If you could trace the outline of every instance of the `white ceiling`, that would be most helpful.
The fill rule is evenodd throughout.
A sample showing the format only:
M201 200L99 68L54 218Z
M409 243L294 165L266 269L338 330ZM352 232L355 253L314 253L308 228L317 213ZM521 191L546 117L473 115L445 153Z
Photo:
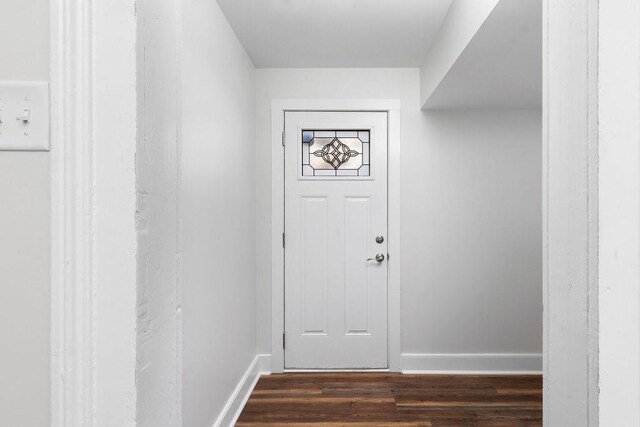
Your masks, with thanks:
M425 108L433 109L454 108L540 108L542 101L542 0L501 0L425 104Z
M257 68L360 67L420 67L435 36L438 31L452 0L216 0Z

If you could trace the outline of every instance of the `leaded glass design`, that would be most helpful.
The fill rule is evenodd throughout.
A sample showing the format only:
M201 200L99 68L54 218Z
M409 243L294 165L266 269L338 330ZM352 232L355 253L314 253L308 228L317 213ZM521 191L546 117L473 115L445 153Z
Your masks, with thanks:
M370 176L370 130L302 130L302 176Z

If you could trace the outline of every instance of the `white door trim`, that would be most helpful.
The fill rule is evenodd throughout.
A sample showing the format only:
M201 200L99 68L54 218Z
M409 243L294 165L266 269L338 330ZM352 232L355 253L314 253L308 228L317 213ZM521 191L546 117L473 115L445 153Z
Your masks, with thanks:
M93 418L92 321L93 309L92 262L91 205L93 197L92 187L85 184L91 182L92 166L90 161L92 146L90 119L91 52L89 42L92 35L91 2L51 0L51 28L50 90L51 100L51 344L51 426L79 426Z
M94 425L134 425L136 414L135 358L136 354L136 249L135 202L136 98L136 33L135 0L104 2L89 0L50 0L51 46L50 68L51 116L51 425L55 427L90 427Z
M388 243L388 251L390 255L388 269L388 354L389 370L397 372L401 371L401 294L400 195L400 141L401 105L399 100L328 100L281 99L271 101L271 216L272 292L272 347L271 370L275 373L284 372L284 352L283 345L284 321L284 252L282 244L282 234L284 230L284 162L282 138L285 111L383 111L388 113Z
M590 427L598 425L598 353L599 349L598 300L598 242L599 238L598 177L598 17L599 0L580 0L562 1L544 0L543 5L543 266L543 359L544 370L543 417L545 426L581 426Z

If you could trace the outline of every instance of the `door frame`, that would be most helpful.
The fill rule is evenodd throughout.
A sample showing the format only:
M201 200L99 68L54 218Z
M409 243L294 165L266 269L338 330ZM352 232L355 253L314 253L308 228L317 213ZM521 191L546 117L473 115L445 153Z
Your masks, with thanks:
M50 0L50 6L51 216L51 298L50 361L51 427L90 427L96 425L130 425L136 418L136 228L134 214L136 210L136 170L135 166L137 105L136 86L136 56L137 28L135 0L104 2L92 0Z
M388 268L388 361L389 371L401 372L401 254L400 215L401 191L400 178L401 167L400 149L401 101L396 99L356 99L352 100L328 99L274 99L271 104L271 271L272 313L272 339L271 372L279 373L284 371L284 359L283 336L285 328L284 309L285 292L284 283L284 250L282 242L282 235L284 231L284 148L283 144L284 116L285 112L299 111L336 112L386 112L388 116L388 174L387 178L388 192L388 250L390 257Z

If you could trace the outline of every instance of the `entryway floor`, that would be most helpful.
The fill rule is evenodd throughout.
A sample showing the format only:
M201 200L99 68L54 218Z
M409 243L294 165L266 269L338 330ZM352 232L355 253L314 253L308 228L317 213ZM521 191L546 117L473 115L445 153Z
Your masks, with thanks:
M274 426L297 427L330 426L369 427L410 427L522 426L542 426L542 376L407 375L383 373L287 373L261 377L235 426Z

